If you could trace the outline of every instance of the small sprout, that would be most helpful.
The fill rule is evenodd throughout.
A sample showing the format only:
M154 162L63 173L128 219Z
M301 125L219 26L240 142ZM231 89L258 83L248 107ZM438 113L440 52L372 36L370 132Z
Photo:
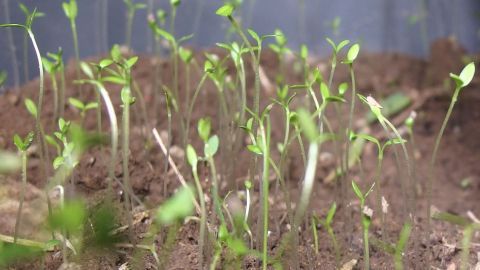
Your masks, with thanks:
M170 5L174 7L178 7L181 3L181 0L170 0Z
M338 93L340 97L343 97L346 92L347 91L349 86L348 83L344 82L342 83L338 86Z
M192 145L188 145L187 148L186 152L187 156L187 160L189 164L192 168L192 170L196 171L197 169L198 157L196 152Z
M357 43L353 45L352 45L349 50L347 54L346 61L343 62L346 64L353 64L353 63L356 59L359 53L360 49L360 45Z
M74 20L77 16L78 11L77 6L76 0L71 0L68 2L63 2L62 5L63 10L67 18L71 19L69 20Z
M180 57L184 63L188 64L192 61L193 57L193 52L190 50L183 47L179 47L179 51L178 52Z
M414 123L416 119L417 115L418 114L414 111L412 111L409 116L405 121L405 124L409 130L409 132L412 132Z
M29 132L29 133L22 141L21 137L17 134L14 135L14 140L13 138L14 143L19 151L24 152L30 147L33 142L34 137L34 133L33 132Z
M337 55L344 47L350 43L350 41L349 40L345 40L341 41L337 46L330 38L326 38L327 42L330 44L334 51L334 55Z

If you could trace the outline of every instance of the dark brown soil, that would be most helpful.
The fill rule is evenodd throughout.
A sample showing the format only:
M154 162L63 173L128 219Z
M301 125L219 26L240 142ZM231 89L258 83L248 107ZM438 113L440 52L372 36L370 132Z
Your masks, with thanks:
M453 40L441 40L434 45L430 59L426 61L403 55L362 53L355 65L357 87L362 94L381 98L396 92L403 92L414 100L410 109L391 118L394 123L401 124L412 108L419 114L415 129L415 146L409 145L416 173L415 229L405 253L406 269L425 269L424 263L430 252L434 269L444 269L460 265L462 228L442 221L433 221L430 239L432 250L427 252L424 234L426 219L426 187L427 171L434 140L449 105L452 87L445 84L449 72L459 73L462 63L463 52ZM478 75L469 87L463 90L444 136L435 171L433 204L438 210L467 217L467 210L480 217L480 165L480 132L477 128L480 120L480 79ZM141 112L141 101L135 104L133 110L130 149L130 173L133 190L147 208L139 208L136 214L135 232L141 242L151 223L153 210L180 186L173 171L164 174L165 157L153 141L149 129L153 127L166 134L167 124L165 100L161 97L161 108L155 108L152 82L155 75L153 65L158 60L143 55L135 68L134 77L141 89L148 113L149 124L145 127ZM38 79L23 86L18 93L8 92L0 98L0 148L15 151L12 138L15 133L25 135L34 128L34 122L24 107L23 99L28 97L36 101L38 93ZM109 151L97 147L86 153L74 174L75 186L68 186L69 194L85 197L92 207L101 202L105 194ZM354 267L341 269L363 269L363 247L358 203L351 191L346 205L340 205L333 225L342 247L341 266L353 260L359 261ZM26 200L21 236L28 239L44 240L49 239L43 224L46 211L42 189L47 180L41 177L38 155L34 152L30 156L28 176L30 185ZM382 176L382 190L389 204L386 239L394 244L406 219L405 210L406 201L402 191L401 176L397 171L393 155L390 151L386 156ZM283 261L285 269L293 269L293 258L297 253L301 269L335 269L335 258L330 239L324 229L319 227L319 254L314 253L311 228L303 225L299 246L294 253L290 248ZM323 182L336 164L332 145L326 145L322 150L311 207L312 212L323 218L334 200L338 202L338 184ZM195 269L199 262L197 244L198 227L192 221L179 228L175 243L164 269ZM19 191L19 174L2 177L0 204L0 233L12 236ZM132 248L119 248L105 252L88 251L74 262L84 269L117 269L134 258ZM193 115L190 140L197 149L201 149L201 143L196 133L196 123L200 117L211 116L215 134L219 129L218 122L217 94L213 84L207 83L199 97ZM245 149L232 156L218 155L217 164L221 173L232 167L229 184L224 178L222 194L226 195L230 187L242 186L248 170L251 156ZM270 238L271 256L278 250L281 237L288 229L282 192L276 192L274 180L271 192ZM362 155L363 172L355 167L351 176L365 189L370 183L375 171L376 149L369 144ZM279 64L274 54L266 50L261 63L267 77L263 79L262 106L266 106L275 92L265 87L269 83L274 84ZM297 202L303 173L303 163L296 144L289 159L289 182L293 202ZM188 180L190 177L184 165L180 126L173 124L172 156ZM393 269L393 257L374 245L371 249L371 269ZM47 133L53 132L52 92L47 79L45 109L42 115ZM275 108L272 113L272 142L280 142L283 137L281 110ZM149 253L139 251L141 260L130 264L131 269L155 269L155 261ZM61 263L61 251L48 252L42 264L48 269L57 269ZM75 73L72 63L68 69L68 96L80 97L80 88L71 83ZM171 64L162 61L162 82L171 85ZM259 269L261 264L257 258L247 257L243 264L245 269ZM340 66L334 79L336 83L350 80L346 68ZM319 67L326 78L329 70L328 60L312 60L311 64ZM374 215L371 236L381 239L379 217ZM120 92L118 88L108 86L119 115ZM78 112L67 105L65 118L75 121L79 120ZM165 231L161 230L156 239L160 255L164 250ZM92 111L87 116L84 128L95 130L95 117ZM478 244L471 247L470 267L477 265ZM88 87L81 87L83 100L93 100L94 92ZM289 70L288 83L301 83L301 75ZM253 213L257 213L259 185L255 180ZM39 260L32 265L19 265L11 269L41 269ZM191 92L195 87L201 75L193 68ZM362 104L357 103L356 119L361 119L366 111ZM384 136L380 127L374 125L370 127L372 135ZM257 214L252 214L250 221L252 232L256 233ZM180 89L182 98L186 90L185 80L181 79ZM210 177L207 168L202 168L202 181ZM252 89L253 73L247 75L248 87ZM332 124L336 126L335 112L330 112ZM469 178L470 184L465 189L460 183ZM275 161L279 158L276 147L272 147ZM185 69L181 67L179 78L185 78ZM121 178L121 163L117 167L117 177ZM197 52L197 61L202 62L202 52ZM301 98L297 98L294 106L301 107ZM480 236L474 235L472 242L477 243ZM105 118L103 130L108 130L108 123ZM125 225L124 220L119 218L118 225ZM210 184L207 180L203 182L206 189ZM116 189L120 195L121 188L116 184ZM238 139L245 143L246 136ZM249 101L254 94L249 92Z

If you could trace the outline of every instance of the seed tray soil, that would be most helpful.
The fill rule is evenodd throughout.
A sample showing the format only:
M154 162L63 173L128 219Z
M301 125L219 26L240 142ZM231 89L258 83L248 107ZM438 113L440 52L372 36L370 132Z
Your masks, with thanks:
M405 55L389 53L376 54L363 52L355 65L357 88L364 95L370 94L379 100L395 92L403 92L413 99L411 108L391 118L394 123L401 124L412 108L419 114L415 126L415 149L411 149L416 171L415 229L405 253L406 269L423 269L426 258L430 255L434 269L456 269L460 264L462 228L434 219L430 237L431 251L426 251L425 220L427 204L425 190L428 165L435 137L444 118L453 89L446 84L449 72L459 72L463 65L462 58L466 56L458 44L448 38L432 44L432 54L426 61ZM134 70L134 77L144 96L133 107L130 149L130 171L133 190L145 206L134 209L136 243L142 242L152 221L153 210L172 194L179 186L176 176L170 169L165 175L165 157L151 137L151 127L157 127L166 142L167 118L164 98L161 107L155 108L152 82L155 75L153 65L159 62L162 68L161 82L169 86L172 80L170 62L142 55ZM478 75L469 87L462 92L444 136L435 171L433 205L437 210L467 216L467 210L480 217L480 165L480 131L477 126L480 121L480 79ZM98 207L105 197L108 157L108 148L95 147L85 154L74 174L74 185L66 184L68 196L83 196L91 208ZM23 105L23 99L27 97L36 100L38 93L38 79L25 84L18 92L10 91L0 97L0 148L15 151L12 139L14 133L24 135L33 129L34 123ZM360 218L353 192L349 192L349 204L341 205L332 225L342 246L341 269L363 269L363 248ZM44 224L47 211L42 189L46 182L40 175L39 160L34 147L30 156L28 171L29 182L21 231L21 238L44 240L48 239ZM151 254L124 246L102 251L85 249L80 259L73 260L71 269L124 269L126 261L132 269L155 269L155 262ZM335 269L335 258L331 242L324 228L318 227L319 253L314 252L310 224L301 226L300 247L286 250L283 262L285 269L292 269L293 256L298 256L301 269ZM404 209L405 201L401 191L401 178L396 168L393 155L389 152L385 158L381 181L384 195L389 205L385 238L394 244L406 219ZM332 202L338 198L338 183L326 183L325 179L335 167L334 149L330 144L322 148L310 210L321 217L325 216ZM197 245L198 227L193 220L179 227L174 246L165 262L165 269L197 269L199 261ZM13 235L20 183L19 174L2 177L0 208L0 234ZM281 237L289 229L283 196L272 178L269 248L272 256L278 251ZM197 119L207 116L212 117L213 133L217 131L218 114L216 89L208 82L201 93L193 113L190 140L197 149L202 149L196 130ZM252 156L245 149L233 156L225 157L220 153L216 161L220 169L231 165L231 184L222 186L223 196L236 185L242 187ZM279 64L275 55L267 50L262 56L261 65L265 75L262 80L262 106L266 106L276 91L268 86L273 85ZM350 176L365 189L371 182L375 171L376 153L374 145L367 145L362 156L363 172L355 165ZM292 202L297 202L303 176L303 167L297 144L290 151L288 171ZM58 269L61 264L61 252L56 250L49 253L41 260L20 263L12 269ZM73 96L88 100L94 100L94 89L73 84L75 78L74 63L69 63L67 70L67 97ZM190 180L188 169L183 164L184 153L181 147L180 126L174 124L171 155L183 174ZM371 269L393 269L393 258L374 244L371 249ZM47 133L54 131L53 120L52 90L47 78L45 105L42 113ZM282 113L276 107L272 113L272 142L280 141L283 135ZM477 266L480 236L474 235L470 258L471 267ZM294 63L288 63L288 83L301 84L301 73L296 71ZM328 59L311 59L310 64L318 66L324 76L328 75L329 67ZM261 262L254 257L247 256L243 263L243 269L260 269ZM120 91L114 85L108 88L118 113L120 109ZM335 77L335 83L349 81L347 70L340 66ZM371 237L381 239L379 218L374 215ZM89 112L83 127L95 131L95 114ZM67 105L65 119L79 121L78 111ZM157 250L162 255L165 232L161 229L156 238ZM259 182L254 180L253 213L257 213ZM210 186L208 169L204 165L200 170L204 188ZM190 90L195 88L201 74L193 69ZM358 103L355 119L360 121L367 110ZM253 75L250 71L247 75L250 101L252 97ZM141 113L142 101L146 106L149 119L146 125ZM252 232L256 232L257 214L251 214L250 221ZM382 129L374 124L369 127L372 134L382 135ZM327 112L334 127L338 121L334 112ZM186 90L185 80L180 79L181 100ZM120 156L115 175L121 179ZM204 52L198 51L195 57L201 64ZM184 78L186 69L181 65L179 78ZM295 107L302 106L302 97L295 100ZM273 149L273 159L279 159L278 152ZM125 220L119 217L118 226L125 225ZM105 118L103 130L108 130L108 122ZM243 146L247 144L247 136L242 136ZM119 195L122 189L116 184L115 189ZM462 187L462 182L468 181L468 187ZM219 49L209 51L221 54Z

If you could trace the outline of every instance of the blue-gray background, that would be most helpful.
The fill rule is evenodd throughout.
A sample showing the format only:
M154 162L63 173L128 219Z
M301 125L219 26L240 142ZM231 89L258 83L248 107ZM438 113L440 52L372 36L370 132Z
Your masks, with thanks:
M302 0L244 0L241 12L244 22L261 34L272 33L276 27L281 29L289 39L289 46L295 48L301 43L305 43L318 54L324 54L329 50L324 37L331 37L335 40L348 39L361 42L363 50L374 51L395 51L423 57L428 54L428 46L425 41L430 42L440 37L454 36L471 52L479 51L480 40L480 0L303 0L304 5L302 9ZM96 55L115 43L125 43L125 6L122 0L77 0L79 8L77 23L81 57ZM224 2L220 0L183 0L179 8L176 23L176 37L195 33L195 37L187 43L199 47L210 47L225 40L225 31L229 25L226 19L216 16L214 11ZM73 56L72 38L68 21L64 16L60 0L24 0L23 3L30 8L36 7L48 16L35 20L33 28L42 54L55 51L60 47L64 48L66 60ZM148 43L150 32L146 22L147 10L140 10L135 16L132 46L137 52L148 52L151 48ZM8 45L8 30L0 29L0 70L7 70L9 75L8 83L13 85L11 55ZM20 23L24 22L24 16L18 7L19 0L0 0L0 22L6 22L5 3L9 6L10 22ZM104 40L98 37L101 33L100 20L101 11L100 6L102 1L108 2L108 34ZM23 70L22 48L23 32L14 28L13 33L14 41L17 46L17 54L21 71ZM159 8L169 11L169 0L143 0ZM32 71L30 77L36 76L35 59L30 47L29 65ZM338 31L334 32L331 25L336 16L341 19ZM21 81L24 81L23 72L20 73ZM425 27L422 36L422 22Z

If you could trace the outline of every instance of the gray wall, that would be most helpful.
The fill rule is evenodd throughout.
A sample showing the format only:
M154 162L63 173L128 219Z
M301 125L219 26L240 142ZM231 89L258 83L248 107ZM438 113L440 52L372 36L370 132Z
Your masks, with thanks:
M348 39L361 42L363 50L374 51L394 51L421 56L427 55L425 38L430 41L443 36L455 35L469 51L478 51L480 40L480 1L476 0L306 0L303 12L299 4L303 0L244 0L242 12L244 21L261 34L272 33L276 27L282 29L289 39L289 45L294 48L303 43L307 43L312 50L319 54L325 54L329 49L324 40L327 35L335 40ZM222 0L183 0L178 13L176 28L177 37L195 32L195 37L188 43L200 47L208 47L225 40L225 34L228 24L226 20L215 15L215 10L222 4ZM42 53L54 51L60 46L64 49L66 58L72 58L73 48L69 24L63 13L60 0L23 0L24 4L31 8L37 7L40 11L45 12L48 16L36 20L33 27ZM99 0L77 0L79 7L78 28L81 57L99 54L106 45L98 40L99 18ZM125 8L122 0L108 0L108 46L117 43L123 43L125 39ZM137 13L134 24L133 47L137 52L148 52L149 29L146 24L146 9ZM0 28L0 70L7 70L9 74L9 83L13 84L11 57L8 45L7 30ZM23 23L24 19L16 0L1 0L0 22L6 22L4 2L9 4L11 22ZM22 30L14 29L13 33L21 71L23 62L21 49L23 36ZM330 23L337 15L341 20L338 33L333 33ZM31 77L36 76L35 59L31 50L28 64L33 71ZM168 0L154 0L154 6L168 10ZM426 17L425 35L421 34L421 21ZM421 4L426 4L427 16L422 16ZM414 25L408 21L415 16L421 18Z

